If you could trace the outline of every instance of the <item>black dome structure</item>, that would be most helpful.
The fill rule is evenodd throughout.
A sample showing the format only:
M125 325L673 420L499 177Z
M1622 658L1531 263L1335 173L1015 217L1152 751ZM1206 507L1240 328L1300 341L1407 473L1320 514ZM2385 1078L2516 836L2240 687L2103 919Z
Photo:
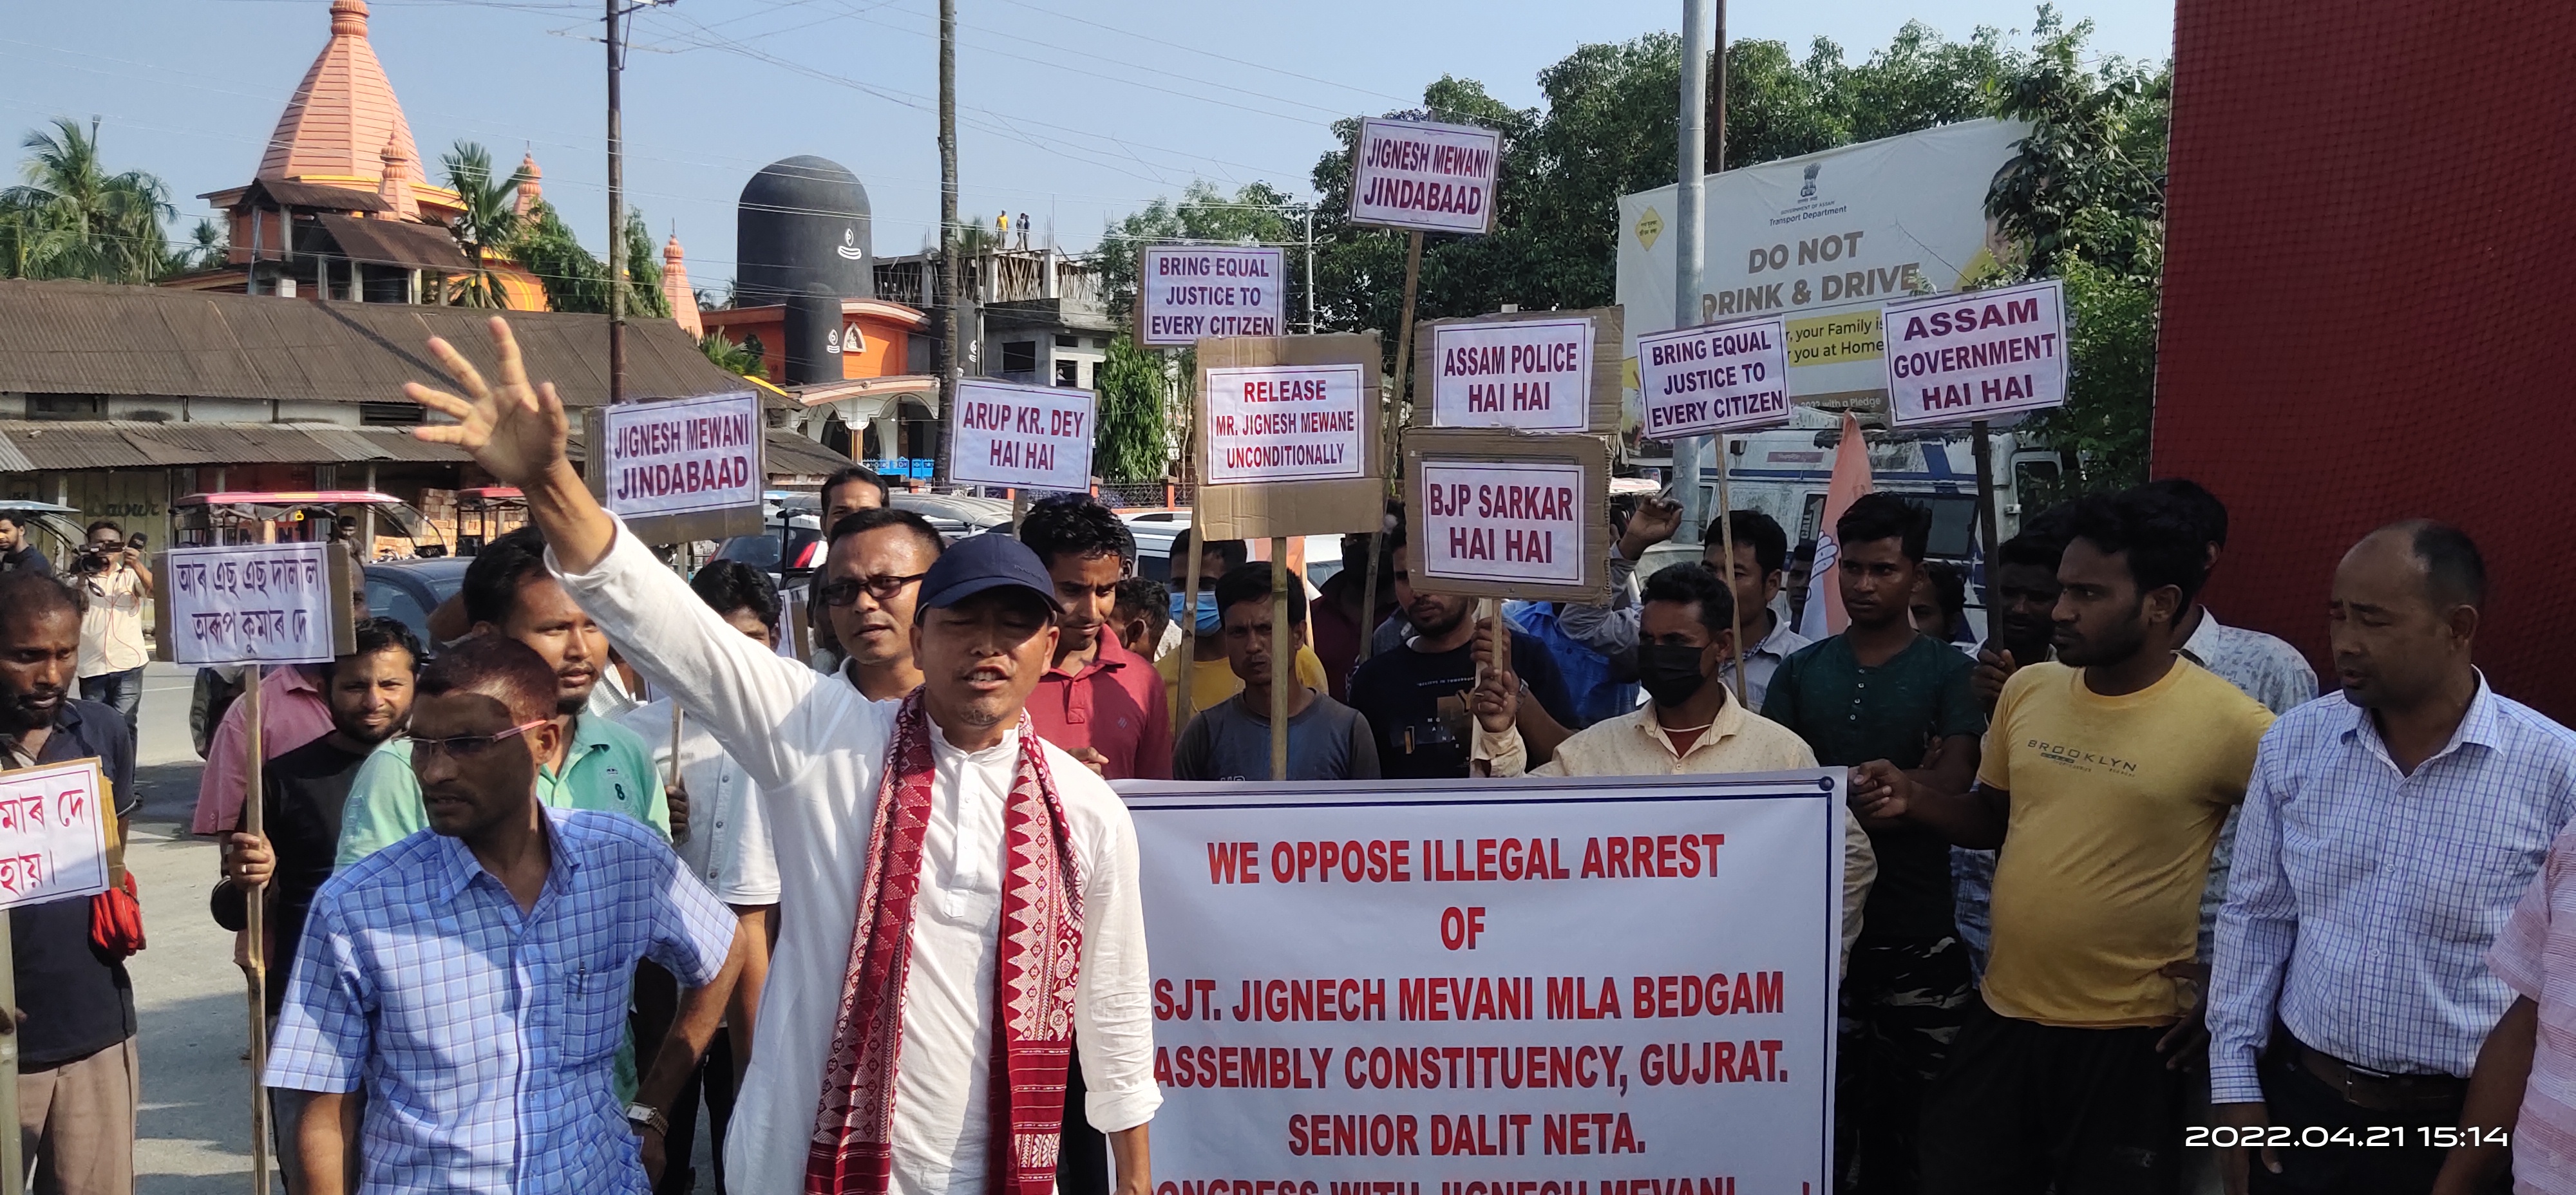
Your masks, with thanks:
M786 304L789 308L785 337L786 381L793 383L840 380L840 355L827 349L827 336L838 332L840 299L875 297L870 203L856 175L835 161L802 154L763 167L744 187L739 198L735 287L746 305Z

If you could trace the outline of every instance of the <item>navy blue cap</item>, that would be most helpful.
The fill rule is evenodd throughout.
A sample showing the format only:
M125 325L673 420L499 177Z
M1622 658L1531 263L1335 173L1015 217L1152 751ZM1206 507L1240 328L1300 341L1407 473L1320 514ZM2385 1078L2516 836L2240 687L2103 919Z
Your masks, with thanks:
M948 608L975 595L1000 587L1022 587L1041 599L1057 614L1063 613L1052 578L1034 551L1008 534L986 533L968 537L946 548L923 579L919 604L922 609Z

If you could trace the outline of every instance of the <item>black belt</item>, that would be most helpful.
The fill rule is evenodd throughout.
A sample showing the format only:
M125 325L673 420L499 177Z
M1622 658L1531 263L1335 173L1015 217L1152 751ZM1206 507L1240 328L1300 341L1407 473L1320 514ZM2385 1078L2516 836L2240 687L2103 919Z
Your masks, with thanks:
M2288 1042L2298 1067L2339 1093L2346 1102L2367 1110L2388 1112L2434 1110L2457 1107L2465 1094L2468 1080L2446 1075L2393 1074L2351 1064L2292 1039Z

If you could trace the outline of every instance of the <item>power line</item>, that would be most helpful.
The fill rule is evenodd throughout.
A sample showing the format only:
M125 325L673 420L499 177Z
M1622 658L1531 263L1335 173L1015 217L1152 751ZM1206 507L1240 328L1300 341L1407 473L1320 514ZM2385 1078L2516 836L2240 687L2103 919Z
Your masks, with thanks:
M1221 61L1268 71L1285 76L1405 104L1416 103L1413 99L1287 70L1263 63L1229 56L1027 3L1023 0L1003 0L1017 7L1100 29L1130 38L1202 55Z

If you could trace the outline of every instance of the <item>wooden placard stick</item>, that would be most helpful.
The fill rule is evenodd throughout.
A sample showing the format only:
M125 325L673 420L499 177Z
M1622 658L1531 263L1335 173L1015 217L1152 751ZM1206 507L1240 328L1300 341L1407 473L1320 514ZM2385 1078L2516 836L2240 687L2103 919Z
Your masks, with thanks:
M1185 585L1180 617L1182 635L1175 675L1179 677L1174 702L1175 737L1186 728L1192 716L1196 659L1197 597L1201 581L1201 562L1205 553L1205 524L1202 516L1201 479L1195 475L1196 439L1201 430L1198 412L1199 398L1194 394L1185 406L1188 421L1184 431L1183 477L1191 483L1190 548L1185 566ZM1196 388L1195 371L1186 370L1184 385Z
M268 1044L265 1005L267 892L265 884L252 887L246 895L246 934L249 999L249 1027L252 1098L252 1195L268 1195L270 1184L270 1146L269 1111L263 1084ZM264 717L262 695L265 668L253 663L245 667L245 714L248 737L243 820L247 834L264 841ZM276 542L276 524L263 520L260 530L262 543Z
M267 884L250 887L246 893L246 948L244 966L247 975L251 1082L252 1192L256 1195L268 1195L271 1162L268 1108L263 1082L268 1046L265 1005ZM255 840L264 840L264 669L256 663L245 667L244 717L248 734L242 820L243 830Z
M1719 578L1729 589L1731 598L1734 590L1734 571L1737 566L1731 522L1732 507L1728 484L1729 466L1729 437L1721 431L1713 437L1718 463L1718 512L1713 521L1718 525L1724 561ZM1730 640L1730 665L1734 678L1734 698L1739 707L1745 703L1746 685L1742 631L1745 624L1745 613L1739 602L1730 601L1731 615ZM1688 479L1689 484L1696 485L1696 479Z
M1395 380L1385 399L1381 413L1383 474L1394 486L1399 456L1397 413L1401 410L1412 353L1415 311L1424 234L1416 229L1408 234L1407 262L1400 317ZM1368 537L1370 554L1365 566L1357 659L1364 661L1371 657L1374 637L1380 564L1385 555L1385 533L1381 514L1379 529Z
M1290 575L1287 565L1288 539L1282 535L1270 540L1272 594L1271 665L1271 779L1278 782L1286 779L1288 752L1288 712L1291 706L1291 685L1294 680L1294 657L1291 651Z

